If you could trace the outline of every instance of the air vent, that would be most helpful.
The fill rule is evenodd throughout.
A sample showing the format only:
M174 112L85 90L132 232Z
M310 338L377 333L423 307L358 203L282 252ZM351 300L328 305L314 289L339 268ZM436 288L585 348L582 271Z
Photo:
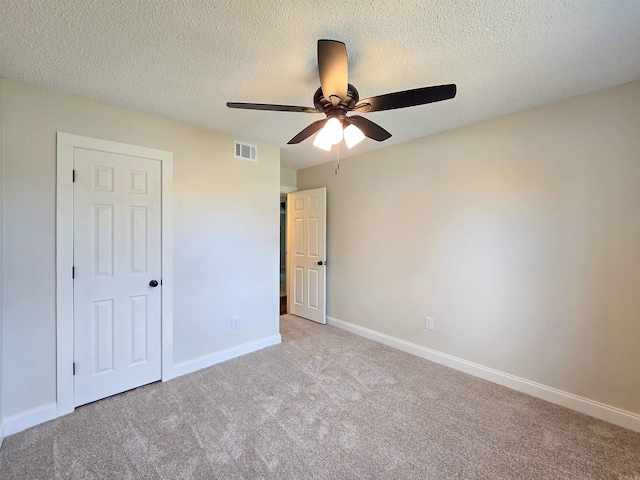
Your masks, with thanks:
M234 158L248 160L253 162L257 162L257 146L238 141L234 141L235 153Z

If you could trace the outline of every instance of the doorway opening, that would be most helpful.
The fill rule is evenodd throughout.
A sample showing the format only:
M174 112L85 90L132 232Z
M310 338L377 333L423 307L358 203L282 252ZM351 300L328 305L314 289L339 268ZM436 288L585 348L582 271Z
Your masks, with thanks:
M297 191L288 195L287 200L287 246L288 282L288 313L308 319L322 324L326 322L326 187Z

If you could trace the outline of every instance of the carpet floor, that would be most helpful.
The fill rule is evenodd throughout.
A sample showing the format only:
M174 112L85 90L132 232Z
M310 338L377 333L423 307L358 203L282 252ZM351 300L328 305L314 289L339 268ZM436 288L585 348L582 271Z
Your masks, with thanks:
M282 343L167 382L148 385L77 409L71 414L8 437L0 450L0 477L4 479L177 479L181 478L224 479L377 479L603 479L640 480L640 434L618 427L367 340L335 328L287 315L281 317Z

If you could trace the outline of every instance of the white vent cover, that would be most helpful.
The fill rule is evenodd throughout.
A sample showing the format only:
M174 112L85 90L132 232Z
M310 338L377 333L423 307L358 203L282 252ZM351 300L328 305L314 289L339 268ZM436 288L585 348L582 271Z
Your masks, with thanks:
M234 142L235 152L234 157L238 159L242 159L257 162L257 156L258 154L256 145L254 145L242 142L236 140Z

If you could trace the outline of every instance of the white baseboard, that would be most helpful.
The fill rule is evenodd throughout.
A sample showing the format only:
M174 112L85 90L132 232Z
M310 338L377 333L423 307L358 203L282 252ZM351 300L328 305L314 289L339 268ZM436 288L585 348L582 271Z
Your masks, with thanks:
M57 418L57 404L54 402L5 418L3 422L4 430L4 435L8 436L19 432L44 422Z
M214 353L176 364L167 378L162 380L169 380L173 378L197 371L234 358L271 346L281 343L281 335L278 334L260 339Z
M418 345L363 327L328 316L327 323L332 326L342 329L363 337L466 373L504 386L611 423L640 433L640 415L620 409L515 376Z
M167 380L205 368L230 359L281 343L281 338L280 334L274 335L250 342L228 349L181 363L174 366L169 376L162 380ZM58 410L57 403L51 403L5 418L0 424L0 447L4 437L17 433L31 427L58 417Z

